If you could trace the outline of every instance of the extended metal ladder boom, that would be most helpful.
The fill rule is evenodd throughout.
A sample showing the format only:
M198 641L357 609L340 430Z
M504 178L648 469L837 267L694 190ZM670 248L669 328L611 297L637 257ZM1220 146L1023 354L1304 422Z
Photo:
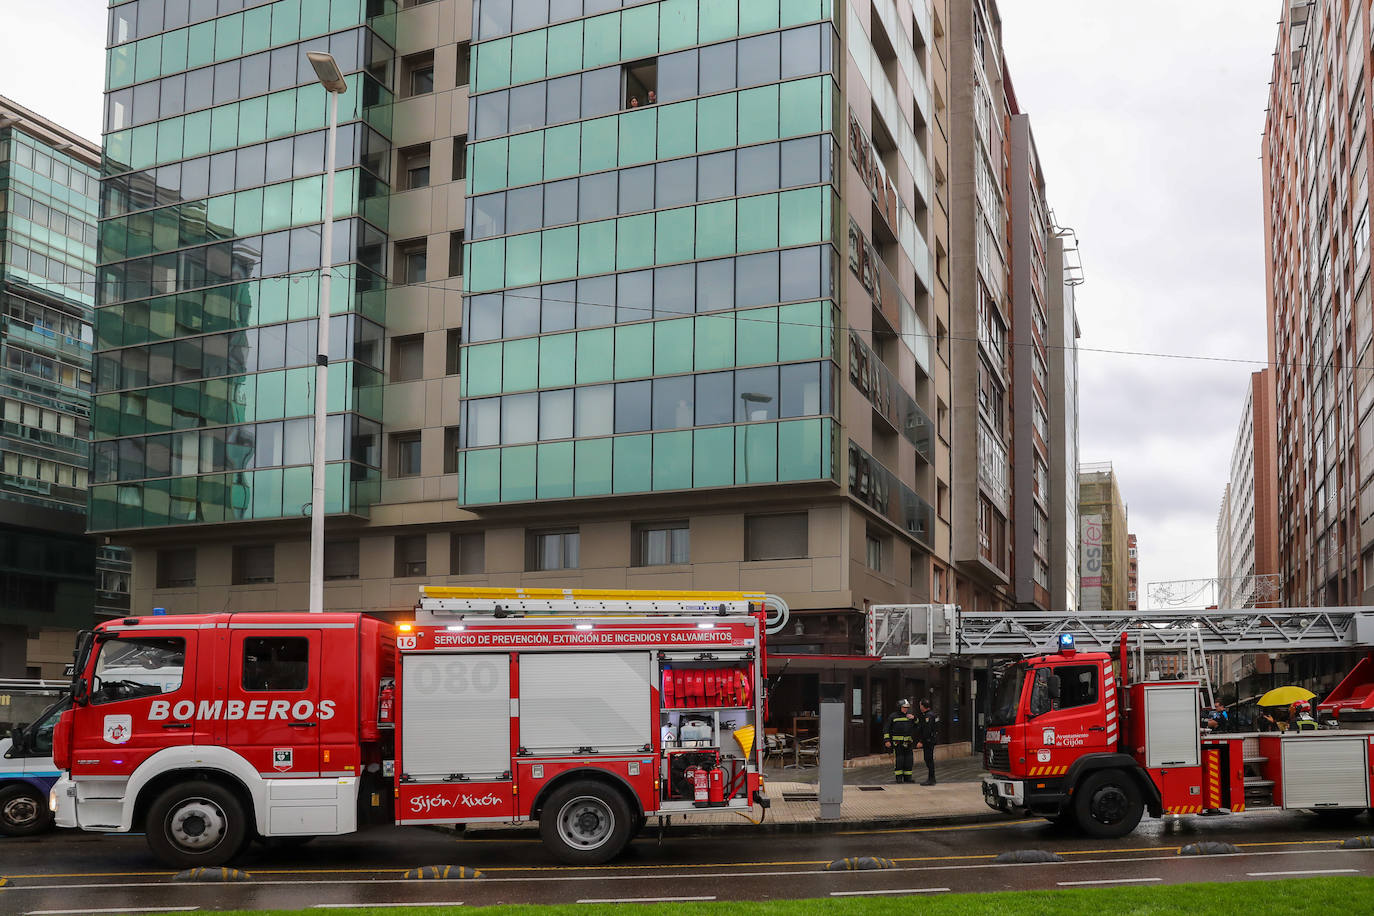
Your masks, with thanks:
M789 614L788 605L779 597L760 592L619 590L421 586L416 611L417 623L445 623L461 616L527 617L544 616L597 617L620 616L691 616L746 615L759 605L768 609L767 632L776 633L786 624Z
M954 605L878 605L870 608L868 624L869 654L891 659L936 659L954 656L1017 656L1055 652L1061 633L1071 633L1080 651L1114 651L1123 631L1147 653L1188 653L1189 645L1204 652L1293 652L1342 650L1374 646L1374 607L1318 608L1256 608L1213 610L1165 610L1085 612L969 611Z

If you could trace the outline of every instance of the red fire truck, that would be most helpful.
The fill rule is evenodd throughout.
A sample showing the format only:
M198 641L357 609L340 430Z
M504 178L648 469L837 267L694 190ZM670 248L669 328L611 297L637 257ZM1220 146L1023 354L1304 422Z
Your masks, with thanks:
M1151 815L1241 812L1262 808L1303 809L1349 817L1370 808L1370 775L1374 765L1374 726L1357 714L1339 717L1340 729L1282 733L1203 733L1198 680L1131 680L1127 636L1122 634L1119 654L1076 651L1072 635L1062 634L1060 652L1022 660L1004 674L992 703L985 736L983 793L989 805L1002 810L1020 810L1076 826L1091 836L1111 838L1131 833L1147 809ZM1352 707L1364 702L1373 685L1367 683Z
M143 829L158 858L173 865L217 865L231 860L251 839L347 834L371 824L455 824L538 821L543 839L561 860L582 864L603 862L617 855L650 817L767 806L757 730L764 719L765 635L786 622L787 607L778 597L748 592L659 592L425 587L413 622L394 625L359 614L246 613L123 618L86 633L78 645L73 708L63 714L54 736L54 758L64 774L51 793L58 825L107 832Z

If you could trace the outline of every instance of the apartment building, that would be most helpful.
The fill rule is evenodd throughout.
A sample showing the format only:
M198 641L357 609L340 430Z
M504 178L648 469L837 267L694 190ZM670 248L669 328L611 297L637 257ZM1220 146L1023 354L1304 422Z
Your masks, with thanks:
M1279 558L1274 456L1277 446L1273 406L1273 368L1267 368L1251 374L1230 463L1229 479L1225 487L1217 528L1217 605L1222 608L1267 607L1279 606Z
M1129 606L1129 534L1127 528L1127 508L1120 489L1118 479L1110 462L1099 462L1079 466L1080 568L1080 609L1084 611L1107 610L1127 610Z
M1049 365L1049 424L1052 459L1049 464L1050 566L1051 610L1078 611L1080 579L1079 561L1080 533L1079 510L1078 341L1080 333L1076 315L1076 291L1084 279L1076 234L1070 229L1057 229L1049 240L1046 292L1049 329L1048 361Z
M1362 5L1287 1L1279 24L1261 153L1264 191L1268 348L1274 376L1278 561L1283 605L1361 605L1370 602L1374 571L1374 422L1368 414L1374 399L1374 364L1369 275L1368 131L1371 69L1369 19ZM1256 488L1260 487L1259 460L1256 455Z
M96 145L7 98L0 97L0 338L0 590L0 677L59 676L70 655L74 629L91 625L96 611L98 576L106 587L99 602L104 610L118 610L128 591L120 596L112 565L128 561L103 553L98 565L96 544L85 535L91 407L91 358L100 153Z
M333 217L326 608L404 613L424 583L651 588L756 588L785 596L795 615L773 646L787 673L774 696L779 720L816 709L822 679L857 692L847 743L855 754L880 746L877 715L902 695L932 695L948 709L970 701L967 671L874 668L862 657L867 603L958 600L952 568L948 15L943 2L747 0L705 3L562 0L341 4L314 0L218 5L195 0L133 0L111 8L92 527L135 547L134 608L296 609L306 604L314 320L320 267L325 99L303 54L328 49L344 72ZM952 734L967 740L970 716Z
M1137 538L1135 534L1128 534L1127 539L1127 610L1139 610L1139 579Z

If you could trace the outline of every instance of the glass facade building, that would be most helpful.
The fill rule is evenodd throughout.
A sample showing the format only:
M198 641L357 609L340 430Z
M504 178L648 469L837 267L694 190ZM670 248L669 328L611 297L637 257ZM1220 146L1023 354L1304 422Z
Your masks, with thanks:
M111 6L96 304L96 396L90 525L93 532L299 516L309 511L317 301L322 260L333 271L326 499L330 514L365 515L378 494L382 358L395 9L391 0L221 0L135 0ZM350 87L341 99L333 214L323 214L327 101L304 54L314 49L333 53ZM334 219L334 251L321 253L321 224L325 216Z
M516 3L482 0L476 3L467 157L468 195L459 502L470 505L836 479L840 469L836 398L840 320L837 301L841 104L837 82L838 42L831 0L665 0L606 10L606 3Z
M99 152L95 145L0 96L0 677L61 673L45 667L29 643L66 642L69 655L70 634L44 639L43 632L90 625L96 611L97 574L129 560L120 550L101 557L98 571L96 544L85 536L91 419L92 336L99 185ZM103 607L127 597L127 583L114 579L100 601Z

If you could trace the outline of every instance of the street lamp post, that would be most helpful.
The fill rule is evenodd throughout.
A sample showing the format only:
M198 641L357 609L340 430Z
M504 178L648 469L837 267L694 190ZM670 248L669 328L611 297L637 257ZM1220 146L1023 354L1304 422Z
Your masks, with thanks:
M320 83L329 95L329 118L324 199L322 216L319 297L317 313L317 352L315 376L314 433L312 471L309 612L320 614L323 610L324 526L325 508L325 467L330 308L330 284L332 268L332 226L338 102L339 95L348 89L333 55L322 52L308 52L307 56Z

